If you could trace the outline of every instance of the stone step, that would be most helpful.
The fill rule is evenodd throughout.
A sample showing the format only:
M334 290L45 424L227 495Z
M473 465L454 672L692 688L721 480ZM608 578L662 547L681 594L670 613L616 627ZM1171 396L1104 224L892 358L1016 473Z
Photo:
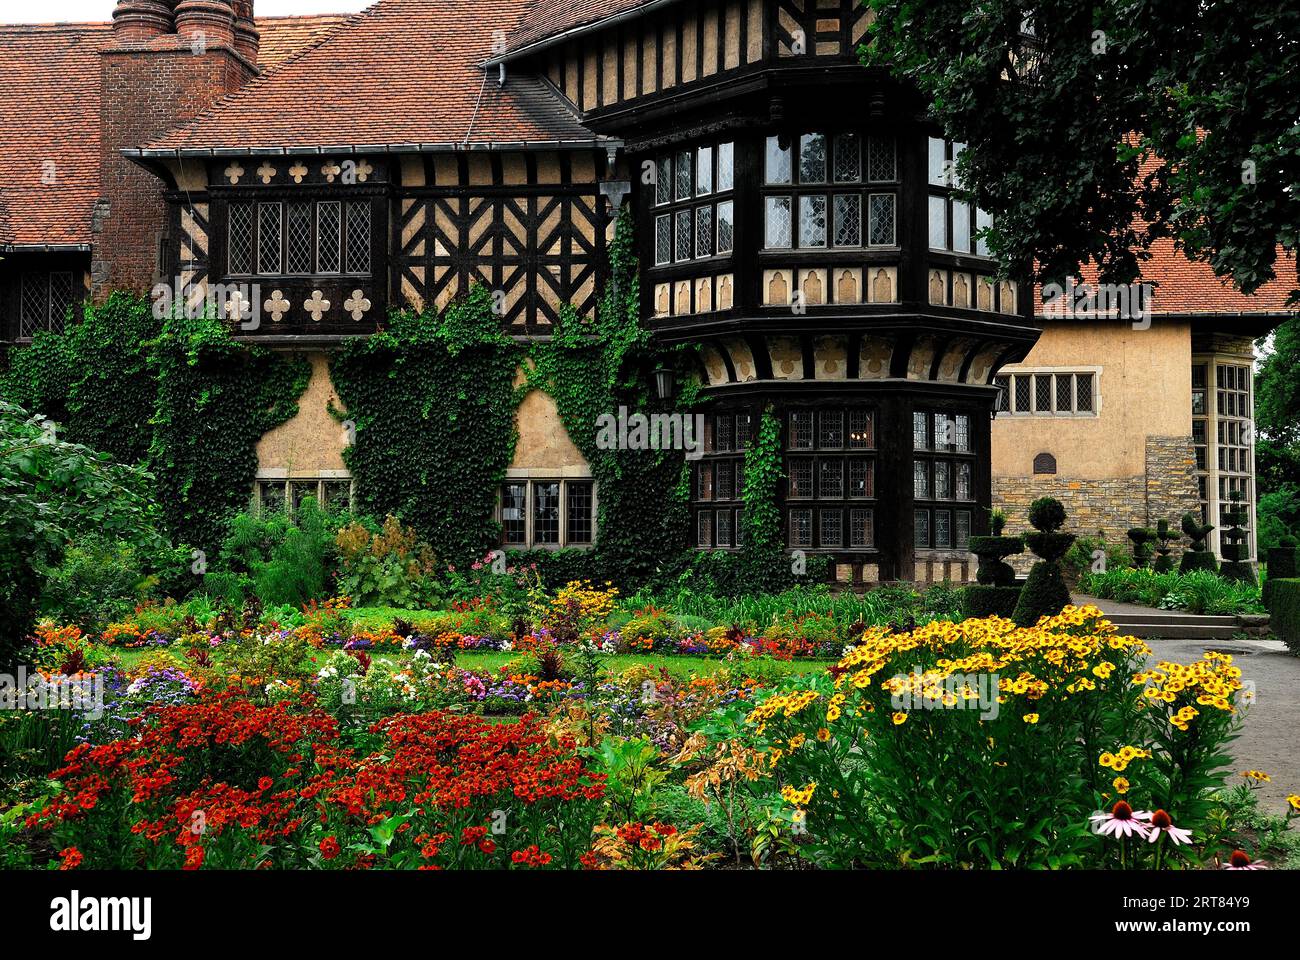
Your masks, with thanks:
M1117 625L1130 623L1197 626L1219 626L1236 628L1240 625L1236 616L1202 615L1186 614L1172 611L1168 612L1154 612L1148 613L1120 613L1106 614L1106 619Z
M1181 622L1177 623L1123 622L1113 621L1121 634L1142 638L1200 640L1231 640L1241 632L1241 627L1234 621L1226 625L1210 625Z

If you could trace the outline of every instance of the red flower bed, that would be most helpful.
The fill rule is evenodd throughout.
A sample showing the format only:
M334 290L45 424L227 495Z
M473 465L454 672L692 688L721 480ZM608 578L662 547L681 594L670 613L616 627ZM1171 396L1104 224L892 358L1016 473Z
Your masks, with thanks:
M155 709L141 723L139 738L73 749L56 775L65 791L29 824L53 831L57 849L77 851L63 863L95 868L446 867L575 866L588 847L604 789L603 776L589 772L570 742L550 742L532 715L510 725L436 712L390 717L369 729L380 744L373 754L361 755L342 747L334 718L308 704L259 706L229 693L197 703Z

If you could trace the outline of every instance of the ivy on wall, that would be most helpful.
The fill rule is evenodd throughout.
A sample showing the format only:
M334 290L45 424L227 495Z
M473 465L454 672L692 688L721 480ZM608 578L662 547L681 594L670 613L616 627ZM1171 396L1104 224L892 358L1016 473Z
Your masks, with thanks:
M779 482L783 474L780 441L780 422L769 407L763 411L753 441L746 451L744 461L745 483L742 495L744 504L743 519L745 544L756 553L779 552L781 548L781 520L777 499Z
M304 358L237 343L222 320L177 316L164 319L160 336L151 345L148 358L157 386L148 463L157 480L158 497L172 542L189 544L215 556L234 515L247 508L258 465L255 445L266 432L293 417L310 375L310 365Z
M660 566L682 557L689 528L689 470L681 450L609 450L597 446L598 418L604 414L617 415L620 405L643 414L669 406L649 396L654 368L665 359L652 345L649 332L640 322L639 283L629 213L625 207L609 249L609 276L593 322L584 322L570 310L563 311L550 341L535 343L530 355L534 365L528 384L552 395L565 429L590 466L597 488L598 510L596 553L602 575L619 583L638 583L653 577ZM677 397L675 410L688 411L696 402L697 390L692 383Z
M100 305L87 305L80 323L70 324L65 333L40 333L29 347L9 351L7 372L0 379L0 396L45 414L59 424L64 438L103 451L122 463L144 463L155 477L155 490L169 538L215 554L233 514L246 507L257 467L255 445L263 433L294 415L310 369L305 361L236 343L221 321L210 317L157 319L149 300L117 291Z
M392 513L414 527L441 557L458 563L481 557L500 543L500 525L495 521L496 491L513 456L516 439L514 417L522 392L513 383L524 351L502 332L501 319L486 288L475 286L466 297L440 313L393 313L389 327L369 337L347 340L331 358L331 377L344 409L332 413L355 438L343 456L356 482L356 509L380 517Z

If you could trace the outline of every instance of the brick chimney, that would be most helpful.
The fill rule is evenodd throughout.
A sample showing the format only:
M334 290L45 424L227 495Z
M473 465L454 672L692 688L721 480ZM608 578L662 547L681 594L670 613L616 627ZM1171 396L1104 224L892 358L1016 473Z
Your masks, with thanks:
M151 173L120 155L122 149L143 147L190 119L255 76L257 68L238 46L236 10L234 0L119 0L113 15L113 39L101 52L100 182L99 223L92 260L92 286L94 298L101 299L114 289L146 291L158 280L160 251L167 224L164 191L177 185L167 182L163 166ZM251 3L239 3L251 20ZM203 161L190 160L185 162L195 167Z
M254 5L253 0L234 0L235 22L234 26L235 50L251 63L257 64L260 41L260 35L255 25L253 9Z

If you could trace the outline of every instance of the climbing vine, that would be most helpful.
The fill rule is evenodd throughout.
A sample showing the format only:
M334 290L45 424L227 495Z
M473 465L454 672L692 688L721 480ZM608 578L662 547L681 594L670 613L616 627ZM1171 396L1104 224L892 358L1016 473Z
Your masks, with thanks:
M306 359L236 343L223 321L210 317L187 317L178 313L162 321L161 335L151 344L148 359L157 387L148 460L155 477L167 530L174 543L185 543L215 556L234 515L247 508L258 465L256 445L264 433L293 417L311 371Z
M656 365L671 361L652 346L649 332L640 322L639 283L629 213L626 208L618 221L609 250L609 279L593 320L585 322L571 310L563 310L550 341L533 344L529 384L553 396L564 428L589 464L597 486L598 512L596 555L604 576L619 582L641 582L653 576L659 566L683 555L689 524L689 470L681 450L635 450L603 449L597 444L598 420L603 414L617 415L620 405L634 413L688 411L697 398L694 385L687 385L673 404L651 399L649 386Z
M503 331L488 290L475 286L465 298L441 312L393 313L389 327L367 338L348 340L331 359L331 377L343 408L332 413L354 440L343 456L356 481L357 509L380 518L391 513L414 527L442 558L458 563L477 558L500 543L500 526L495 520L496 491L513 456L516 437L513 417L522 393L513 383L523 352Z
M782 462L780 442L780 422L769 407L762 413L755 438L744 455L745 483L742 493L743 503L744 543L755 552L772 552L781 550L780 513L777 501L779 482L782 476Z

